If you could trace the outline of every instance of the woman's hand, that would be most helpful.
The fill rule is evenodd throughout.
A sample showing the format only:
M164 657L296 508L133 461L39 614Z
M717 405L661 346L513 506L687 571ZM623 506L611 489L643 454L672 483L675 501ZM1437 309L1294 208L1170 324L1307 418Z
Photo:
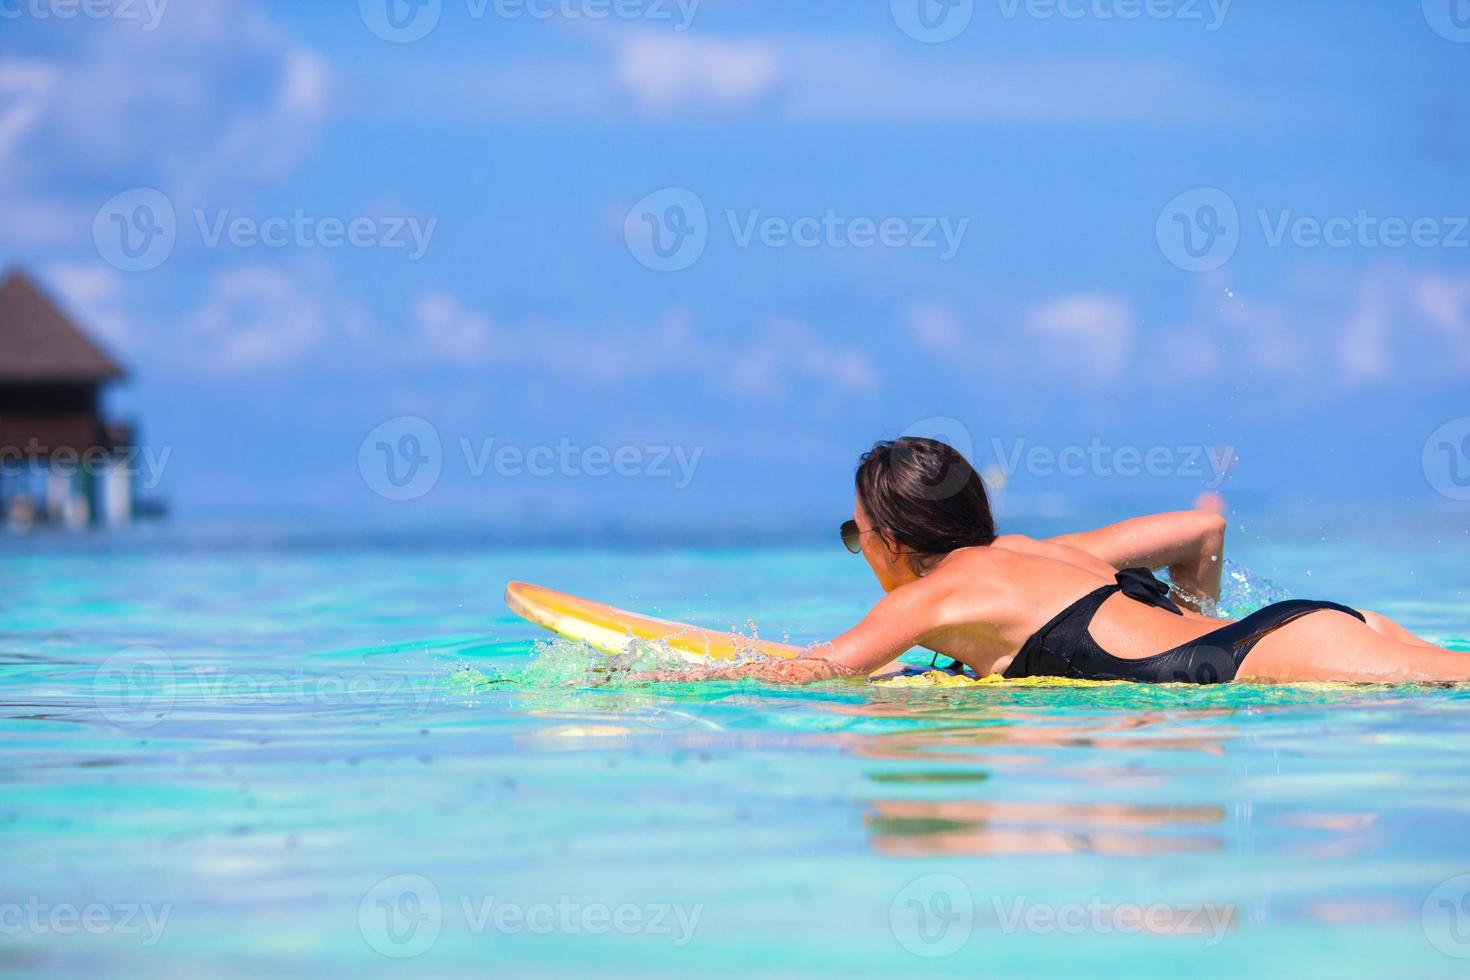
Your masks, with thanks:
M659 670L632 675L632 680L678 683L682 682L735 681L750 678L770 683L798 685L845 677L861 676L860 673L827 660L814 657L801 657L786 661L769 661L755 662L727 668L698 668L687 670Z
M788 660L766 660L732 667L686 671L654 671L634 678L676 682L755 679L774 684L798 685L843 678L863 678L891 663L915 645L919 645L930 631L944 625L938 609L946 593L929 584L930 579L921 579L899 587L885 595L856 626L830 641L808 647L801 656Z

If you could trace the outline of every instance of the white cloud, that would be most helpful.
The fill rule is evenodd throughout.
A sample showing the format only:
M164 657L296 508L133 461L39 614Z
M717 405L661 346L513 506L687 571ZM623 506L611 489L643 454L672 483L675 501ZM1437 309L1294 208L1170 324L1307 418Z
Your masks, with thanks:
M864 41L829 41L806 38L782 45L781 54L790 71L785 112L801 119L910 122L921 120L1013 121L1028 123L1158 123L1194 126L1259 114L1249 99L1236 96L1181 64L1167 61L1002 56L978 59L923 49L923 45L894 46Z
M1462 371L1470 372L1470 275L1451 276L1447 275L1427 274L1419 277L1412 287L1415 303L1427 327L1442 340L1450 364Z
M197 182L206 180L219 170L232 170L244 163L259 177L275 179L288 173L311 142L326 116L329 98L329 71L326 61L315 52L299 47L282 51L273 88L268 89L269 97L260 105L241 107L219 135L212 150L206 153L210 168L199 167L189 178Z
M10 173L13 166L12 160L21 141L38 126L46 103L56 88L57 72L54 66L40 61L27 61L16 59L0 65L0 164L4 164L4 174Z
M966 333L958 317L948 308L935 304L921 304L910 307L905 316L905 324L909 334L920 348L928 353L940 356L953 356L963 352L967 344Z
M805 324L789 318L774 317L760 326L749 341L737 342L699 337L687 312L677 308L668 309L650 327L630 328L608 325L576 329L548 323L496 324L488 315L472 309L447 292L422 294L414 303L415 321L426 360L466 365L492 364L579 382L622 385L645 379L674 378L684 386L696 381L701 391L768 400L783 398L800 385L815 385L827 390L868 391L878 387L880 375L866 351L827 343Z
M822 388L854 392L874 391L879 383L879 374L869 355L860 349L839 347L828 343L799 321L783 317L770 320L753 342L732 352L728 374L731 387L735 392L769 399L784 396L793 386L814 384Z
M609 382L626 382L641 377L682 368L697 369L703 366L708 353L697 343L688 314L679 308L666 311L650 329L633 331L603 328L592 331L575 331L543 325L531 325L524 330L528 337L524 346L529 359L543 369L576 379Z
M138 334L128 312L127 287L122 273L99 261L86 262L55 262L41 269L40 279L53 289L63 308L76 317L79 326L102 341L111 352L121 354L138 342Z
M1128 368L1131 360L1135 317L1129 304L1119 297L1102 294L1078 294L1060 298L1032 308L1022 319L1026 329L1041 342L1041 349L1048 352L1048 365L1065 370L1084 381L1111 382L1119 379Z
M722 40L681 34L669 35L641 33L622 41L613 74L618 84L631 94L642 109L657 113L708 105L720 108L746 107L768 97L779 85L782 74L782 60L775 43L767 39Z
M282 271L263 266L243 266L217 275L210 281L203 301L182 320L179 352L190 362L223 373L288 369L302 364L308 357L322 349L328 339L345 335L334 304L329 304L321 292Z
M97 191L82 199L59 194L55 188L71 186L156 186L184 207L214 187L276 179L288 172L310 145L327 113L331 89L325 59L278 28L258 5L240 0L171 4L155 31L141 31L136 22L113 19L74 25L71 44L56 54L0 64L0 203L7 217L0 242L19 251L88 240Z
M1035 303L1015 318L1022 328L969 343L954 329L960 318L941 306L921 305L906 312L905 325L920 346L937 359L963 370L1046 372L1101 383L1145 384L1157 388L1221 377L1229 370L1260 378L1291 379L1322 385L1368 385L1400 380L1412 365L1415 378L1431 381L1470 375L1470 275L1414 271L1389 262L1358 270L1349 280L1340 275L1289 275L1271 295L1245 295L1226 286L1222 275L1201 277L1191 308L1145 328L1127 298L1104 294L1071 295Z
M360 73L353 78L356 102L369 112L471 119L606 119L629 112L657 119L760 110L799 120L881 123L1014 121L1028 124L1135 123L1196 127L1261 116L1263 101L1217 84L1183 62L1131 58L1093 59L1003 55L979 59L898 40L830 39L813 34L724 36L660 33L606 26L565 36L583 39L536 58L500 58L493 62L422 62L409 71Z
M484 364L507 355L492 323L484 314L466 309L456 297L442 291L422 294L414 303L414 318L421 336L431 355L469 364Z

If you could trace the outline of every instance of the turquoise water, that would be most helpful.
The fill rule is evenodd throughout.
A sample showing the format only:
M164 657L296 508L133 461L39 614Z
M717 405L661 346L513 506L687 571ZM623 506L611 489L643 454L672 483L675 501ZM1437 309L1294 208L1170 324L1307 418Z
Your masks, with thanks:
M1465 976L1470 963L1470 690L1143 688L916 690L843 684L798 690L739 685L606 688L585 651L550 645L532 662L539 633L508 615L499 598L506 579L522 578L683 619L812 641L849 625L876 595L862 565L836 547L749 551L522 549L316 535L166 532L122 538L4 540L0 618L0 829L0 968L17 974L189 976L566 975L572 971L648 976L1131 975ZM1252 581L1377 609L1461 648L1470 629L1470 546L1461 527L1418 534L1235 543Z

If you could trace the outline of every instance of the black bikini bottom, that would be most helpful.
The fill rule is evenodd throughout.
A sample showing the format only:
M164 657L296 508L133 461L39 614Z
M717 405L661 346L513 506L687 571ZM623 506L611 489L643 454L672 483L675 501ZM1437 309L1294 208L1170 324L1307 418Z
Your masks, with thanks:
M1309 600L1286 600L1263 608L1238 621L1227 624L1188 643L1161 653L1141 658L1120 658L1107 653L1094 643L1083 645L1067 658L1069 669L1066 676L1098 680L1126 680L1161 683L1217 683L1233 680L1245 658L1257 643L1270 634L1307 614L1324 610L1343 612L1363 620L1361 612L1333 602Z

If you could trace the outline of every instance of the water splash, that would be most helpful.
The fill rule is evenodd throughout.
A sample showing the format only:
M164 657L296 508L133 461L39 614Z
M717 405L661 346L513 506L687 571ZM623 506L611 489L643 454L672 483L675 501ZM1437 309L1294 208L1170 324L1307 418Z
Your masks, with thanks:
M1293 592L1270 578L1253 572L1244 566L1226 558L1222 576L1221 597L1212 614L1223 618L1238 619L1273 603L1293 598Z
M635 674L651 671L688 669L690 665L685 657L662 642L632 639L621 654L603 653L584 643L558 638L535 641L530 659L520 670L506 678L519 686L542 688L603 686L616 683Z
M1227 557L1224 562L1221 584L1221 594L1218 602L1211 602L1178 587L1164 570L1159 576L1169 583L1174 590L1196 601L1204 615L1227 619L1239 619L1270 604L1292 598L1291 591L1268 577L1256 573Z

